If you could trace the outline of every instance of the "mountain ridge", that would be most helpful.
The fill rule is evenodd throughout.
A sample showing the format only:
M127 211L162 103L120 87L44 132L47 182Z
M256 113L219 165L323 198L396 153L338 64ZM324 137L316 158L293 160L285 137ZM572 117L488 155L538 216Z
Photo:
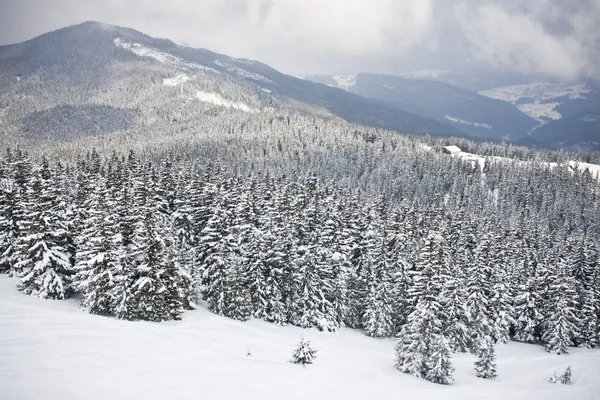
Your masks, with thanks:
M204 118L206 112L214 114L219 107L234 111L222 104L243 103L256 110L283 109L302 110L338 117L352 123L399 131L443 135L466 136L463 132L448 125L401 110L383 102L370 100L358 95L286 75L260 62L234 58L207 50L178 45L169 39L154 38L136 30L90 21L81 24L59 29L17 44L3 46L0 50L0 124L14 136L28 137L32 126L27 120L31 114L44 110L58 110L45 113L47 118L67 120L64 105L92 105L95 112L99 112L98 104L121 108L140 110L137 123L126 127L120 126L114 130L133 129L134 126L148 128L152 121L160 120L166 114L187 113L187 118ZM163 81L182 74L186 75L174 91ZM40 130L32 136L50 137ZM227 101L212 101L219 96ZM173 117L169 116L165 122L173 122ZM100 114L90 119L103 119ZM94 134L105 133L101 129Z

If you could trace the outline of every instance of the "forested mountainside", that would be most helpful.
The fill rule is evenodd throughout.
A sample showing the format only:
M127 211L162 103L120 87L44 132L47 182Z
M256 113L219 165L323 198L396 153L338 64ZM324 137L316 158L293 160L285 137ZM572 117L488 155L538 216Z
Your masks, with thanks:
M206 50L179 45L165 39L156 39L130 29L90 22L48 33L22 43L0 47L0 127L3 131L3 147L16 143L36 145L47 140L70 140L113 133L162 133L165 125L186 122L201 124L211 117L232 110L248 114L271 113L276 109L340 117L351 122L409 132L463 135L459 130L434 120L421 117L386 104L333 88L285 75L259 62L233 58Z
M219 138L199 131L199 140L187 146L159 146L126 154L89 152L69 162L45 158L33 163L22 150L10 150L2 160L0 240L3 270L22 277L21 291L43 297L61 299L80 292L83 306L91 312L121 318L159 321L178 318L202 297L215 313L242 320L254 317L277 323L331 330L344 326L363 329L367 335L379 337L398 335L397 368L438 383L452 383L451 353L470 350L480 355L482 365L493 366L493 343L515 340L543 344L549 352L566 353L571 345L594 347L598 343L600 288L598 181L586 175L534 161L541 154L487 144L488 152L514 151L530 161L489 159L483 170L434 150L413 137L384 132L359 133L332 129L319 132L327 123L311 118L316 128L305 133L296 128L308 120L271 120L279 135L268 135L249 128L223 129Z
M599 153L543 152L513 145L398 133L380 128L401 126L380 119L398 112L350 93L282 75L257 62L232 59L145 36L133 31L89 22L0 50L0 99L3 143L10 147L0 160L0 270L20 278L19 291L47 299L79 298L88 312L128 320L162 321L182 318L186 310L206 305L213 313L243 321L252 318L332 332L342 326L358 329L373 337L398 337L395 366L402 371L441 384L453 383L452 353L471 352L478 356L477 375L485 379L495 377L495 344L511 340L543 345L547 351L565 355L572 346L597 348L600 332L600 183L596 177L570 160L599 164ZM468 153L485 157L482 162L442 153L445 145L456 145ZM361 125L348 123L335 108L342 105Z

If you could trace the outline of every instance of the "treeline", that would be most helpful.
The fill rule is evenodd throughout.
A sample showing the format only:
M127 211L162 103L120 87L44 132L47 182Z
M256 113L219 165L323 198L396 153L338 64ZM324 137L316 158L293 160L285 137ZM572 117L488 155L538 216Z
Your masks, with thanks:
M488 166L484 172L443 156L424 158L419 164L405 167L404 186L377 195L325 180L322 173L275 174L268 170L247 171L201 161L181 153L167 156L107 155L92 152L69 164L44 159L34 166L23 150L9 150L0 165L0 269L21 277L20 291L46 298L64 299L76 292L82 294L82 305L91 312L124 319L161 321L180 318L185 309L193 309L201 297L214 313L241 320L257 318L276 323L331 331L341 326L362 329L370 337L398 336L397 366L400 370L439 383L452 383L451 353L469 351L479 354L481 377L493 377L494 344L514 340L543 344L549 352L566 353L569 346L596 347L600 332L600 266L597 183L586 176L571 175L564 171L528 167L516 172L509 162Z

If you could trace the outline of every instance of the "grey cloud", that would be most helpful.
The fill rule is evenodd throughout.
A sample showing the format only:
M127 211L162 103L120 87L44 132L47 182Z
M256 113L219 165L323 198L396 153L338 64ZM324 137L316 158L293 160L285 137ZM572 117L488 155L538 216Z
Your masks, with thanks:
M349 73L361 71L377 71L400 72L412 69L484 69L562 79L589 78L600 79L600 0L460 0L208 0L103 0L0 0L0 42L5 43L20 41L53 29L87 20L95 20L134 28L149 34L168 38L234 56L258 59L288 73Z

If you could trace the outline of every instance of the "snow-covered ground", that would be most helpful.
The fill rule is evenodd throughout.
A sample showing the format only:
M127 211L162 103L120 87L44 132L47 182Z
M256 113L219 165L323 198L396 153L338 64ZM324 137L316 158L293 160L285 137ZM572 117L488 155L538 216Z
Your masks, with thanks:
M169 86L177 86L186 82L190 80L191 79L189 75L183 74L179 74L172 78L167 78L163 79L163 84Z
M545 120L558 120L562 118L562 116L556 109L560 104L559 102L541 103L537 100L532 103L522 104L518 104L517 107L524 113L537 120L541 122L545 122Z
M569 86L540 82L535 83L501 87L484 91L480 91L479 94L492 98L515 103L522 99L537 99L544 101L566 96L570 99L577 99L584 98L585 94L590 93L591 89L585 85L575 85Z
M259 111L242 102L239 102L228 100L218 93L202 91L198 91L196 94L196 98L201 101L209 103L227 108L231 108L239 110L250 113L255 113Z
M125 41L120 38L115 38L113 41L116 47L130 51L140 57L150 58L163 64L169 65L178 68L190 70L209 72L215 74L219 74L220 72L212 68L195 63L191 63L173 55L138 43L133 43Z
M21 294L15 288L16 280L2 275L0 279L0 398L8 400L42 399L47 400L109 400L262 399L329 399L439 399L452 400L481 399L598 400L600 396L600 350L573 349L569 355L561 356L546 353L541 346L513 343L498 346L498 379L491 381L476 378L473 369L474 356L462 354L454 356L455 382L452 386L441 386L400 373L393 365L394 341L368 338L356 330L342 329L335 333L325 333L293 327L279 327L260 321L239 322L214 315L204 309L187 312L182 321L164 323L132 322L91 315L81 311L75 300L60 301L42 300ZM288 362L302 334L318 349L316 363L305 368ZM547 380L555 371L559 372L570 364L573 371L573 385L550 384Z
M452 116L446 115L445 118L446 119L452 122L468 125L480 127L488 129L491 129L491 126L485 123L479 123L462 120Z
M540 82L528 84L502 87L481 91L478 94L488 97L509 102L515 104L522 112L543 123L549 120L557 120L563 117L555 108L562 103L550 100L566 97L571 100L585 98L584 95L592 91L587 85L562 85Z

